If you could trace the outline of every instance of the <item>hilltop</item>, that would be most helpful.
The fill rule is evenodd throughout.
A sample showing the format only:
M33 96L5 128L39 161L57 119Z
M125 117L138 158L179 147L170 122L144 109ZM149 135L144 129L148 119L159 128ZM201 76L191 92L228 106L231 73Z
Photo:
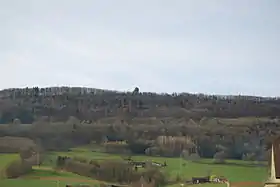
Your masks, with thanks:
M31 123L35 120L43 116L52 116L52 121L63 121L67 120L69 116L74 116L81 120L88 120L95 121L103 118L116 117L128 119L153 117L160 118L179 118L200 119L204 117L220 117L225 118L248 117L254 116L263 117L269 117L274 118L280 114L280 98L275 98L244 96L221 96L183 93L163 94L145 92L143 93L139 91L139 88L135 88L133 92L120 92L116 91L91 88L73 87L58 87L42 88L34 87L36 88L16 89L8 89L0 91L0 112L1 114L0 123L11 123L16 117L23 123Z

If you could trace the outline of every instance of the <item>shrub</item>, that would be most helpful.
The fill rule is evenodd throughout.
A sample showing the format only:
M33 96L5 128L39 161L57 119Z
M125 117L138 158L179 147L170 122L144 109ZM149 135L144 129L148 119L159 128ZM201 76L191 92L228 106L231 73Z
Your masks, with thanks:
M178 182L180 182L182 179L180 175L178 174L177 173L175 181Z
M27 147L22 147L24 148L20 148L19 155L20 153L20 157L22 160L27 159L33 156L33 152L35 152L31 149L33 148Z
M255 161L256 159L256 155L253 153L246 153L248 154L243 154L242 156L242 160L249 161Z
M219 151L221 152L217 152L214 156L214 163L220 164L225 163L226 153L223 151Z
M157 186L162 186L166 184L167 182L167 177L158 169L157 169L153 168L155 169L150 169L144 172L143 171L143 175L146 180L147 181L152 182L150 181L154 181L156 187Z
M16 125L14 126L19 125L21 124L21 123L20 119L16 118L13 120L13 125Z
M88 163L88 160L86 158L80 157L75 157L77 156L73 157L73 160L76 161L83 163Z
M83 176L90 177L94 177L91 173L91 171L93 167L93 166L87 163L83 163L69 159L65 161L64 169L67 171Z
M157 156L161 154L161 149L158 147L149 147L151 148L147 148L145 151L145 154L151 156Z
M29 163L24 161L16 160L18 161L14 161L10 163L7 167L5 171L5 174L7 178L15 178L20 177L20 176L28 173L32 171L32 165Z
M28 158L24 159L25 162L27 162L33 166L34 165L38 165L42 164L43 160L44 160L44 156L41 154L37 155L39 154L37 153Z
M90 164L96 167L96 168L100 168L100 166L97 160L92 160L88 163Z
M62 156L58 156L56 162L56 167L59 168L64 168L65 164L66 166L66 161L71 159L69 158L71 157Z
M131 181L131 177L134 173L135 172L132 165L129 164L125 162L117 161L105 161L101 163L100 164L99 174L101 178L99 179L103 180L120 182L126 182Z

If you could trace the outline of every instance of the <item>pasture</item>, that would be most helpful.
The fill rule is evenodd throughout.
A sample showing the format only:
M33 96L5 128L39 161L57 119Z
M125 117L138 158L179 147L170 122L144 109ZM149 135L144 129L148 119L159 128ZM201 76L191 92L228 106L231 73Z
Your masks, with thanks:
M0 154L0 169L5 168L6 165L13 161L17 159L19 159L19 155L15 154Z
M64 178L60 179L59 177L56 181L56 178L50 179L52 178L47 178L49 179L10 179L0 180L0 186L7 187L65 187L67 183L68 184L73 184L71 185L80 184L88 184L94 186L94 184L89 182L79 181L80 180L71 181L71 179Z
M132 156L132 159L138 161L143 161L148 160L163 163L166 161L167 167L163 169L172 179L178 175L179 175L183 178L190 178L194 176L206 176L210 172L216 175L224 176L233 182L241 182L246 181L259 182L263 182L267 177L267 168L254 165L252 162L246 161L228 160L226 164L214 164L212 159L202 159L197 162L190 162L180 158L151 157L149 156ZM54 161L58 155L74 157L75 156L90 159L102 160L121 159L126 156L114 154L110 154L90 151L86 148L77 148L72 150L69 152L55 152L49 153L43 165L51 165L55 163L50 163L50 159Z
M81 176L68 172L59 172L54 170L50 167L34 167L32 172L29 174L22 177L18 179L1 179L0 182L0 186L11 187L19 187L17 186L24 187L65 187L66 184L73 184L71 185L80 184L86 184L94 186L99 183L99 181L93 180L86 177Z
M7 165L13 161L19 159L19 155L15 154L0 154L0 179L5 178L5 174L4 171Z
M231 186L239 186L238 183L245 182L255 182L262 183L267 177L267 168L253 165L252 162L228 160L226 164L214 164L212 159L202 159L197 162L192 162L179 158L152 157L148 156L132 156L132 159L136 161L145 161L147 160L162 163L166 162L167 166L161 169L166 173L169 178L174 179L179 176L184 179L189 179L192 177L206 176L210 173L219 176L224 176L230 180L234 185ZM83 183L95 186L100 182L68 172L59 172L52 169L56 162L57 155L64 156L77 157L86 158L90 160L108 160L117 159L122 160L125 156L115 154L111 154L96 152L85 147L75 148L68 152L50 152L46 154L43 164L39 167L33 167L33 172L18 179L0 179L0 186L11 187L15 187L19 186L24 187L65 187L66 184L78 184ZM18 158L18 155L14 154L0 154L0 169L2 170L6 164L13 160ZM225 186L224 184L206 184L198 186L209 187ZM179 184L169 186L178 187L181 185ZM252 187L259 187L259 185L252 185ZM190 185L194 187L198 185Z
M8 164L13 161L20 158L17 154L0 154L0 169L2 176L0 180L0 186L7 187L65 187L66 184L88 184L94 186L99 182L85 177L81 176L68 172L60 172L53 170L53 168L48 166L38 167L37 166L33 167L33 171L27 175L17 179L5 179L4 176L4 170L7 165Z

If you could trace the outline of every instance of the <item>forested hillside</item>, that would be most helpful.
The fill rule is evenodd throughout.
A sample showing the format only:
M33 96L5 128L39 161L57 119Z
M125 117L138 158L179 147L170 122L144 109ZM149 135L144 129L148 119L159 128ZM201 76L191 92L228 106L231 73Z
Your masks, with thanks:
M50 88L12 89L0 91L0 124L0 136L21 136L28 137L38 142L47 149L66 149L74 145L85 144L93 141L98 142L120 140L128 141L127 147L106 147L111 151L127 150L136 153L155 155L176 156L180 155L183 151L188 150L190 154L197 154L202 157L219 157L245 159L265 159L269 143L273 138L280 134L280 121L278 117L280 113L280 98L266 98L247 96L212 96L200 94L175 93L171 94L141 93L138 87L131 92L120 92L96 89L60 87L61 88Z
M213 96L198 94L200 95L184 93L165 94L147 93L143 93L139 92L139 88L135 88L133 92L121 92L84 88L75 88L62 87L58 88L50 88L14 89L4 90L0 92L0 112L1 114L0 123L10 123L16 118L20 119L22 123L31 123L37 118L44 116L51 116L53 121L63 121L67 120L69 116L74 116L82 120L96 120L109 117L132 118L154 117L161 118L169 117L174 118L185 118L200 119L203 117L219 117L228 118L253 116L264 117L274 117L280 115L280 99L276 98L266 98L247 96Z

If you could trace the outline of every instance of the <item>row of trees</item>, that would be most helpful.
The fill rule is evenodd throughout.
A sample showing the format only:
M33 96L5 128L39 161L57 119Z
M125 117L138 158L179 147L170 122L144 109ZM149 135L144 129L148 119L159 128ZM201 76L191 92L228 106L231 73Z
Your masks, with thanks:
M63 169L67 171L75 173L80 175L94 178L99 180L113 182L117 182L121 184L129 184L137 182L143 177L149 183L154 183L150 186L158 186L166 184L167 179L162 172L158 169L149 165L145 170L139 171L134 166L129 163L125 161L115 160L108 160L104 161L90 160L79 158L74 158L57 156L57 165L56 165L58 169Z

